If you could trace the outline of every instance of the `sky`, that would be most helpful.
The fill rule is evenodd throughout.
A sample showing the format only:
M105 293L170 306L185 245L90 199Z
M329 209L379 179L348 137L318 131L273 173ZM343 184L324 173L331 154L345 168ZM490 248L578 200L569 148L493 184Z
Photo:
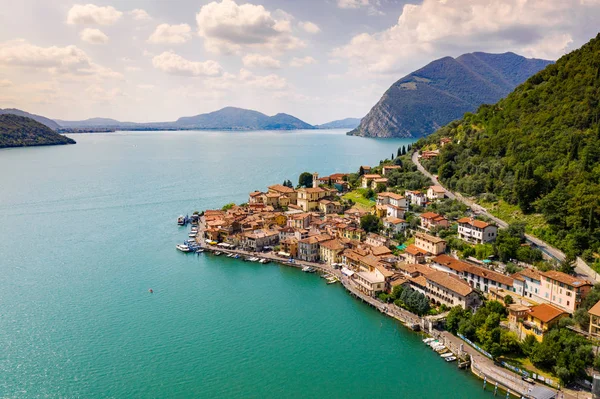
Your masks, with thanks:
M64 0L0 0L0 108L17 108L56 119L79 120L94 117L105 117L137 122L170 121L231 106L253 109L271 115L281 112L289 113L313 124L349 117L363 117L394 81L436 59L476 51L499 53L510 51L529 57L554 60L584 44L599 33L600 0L250 0L94 0L90 3Z

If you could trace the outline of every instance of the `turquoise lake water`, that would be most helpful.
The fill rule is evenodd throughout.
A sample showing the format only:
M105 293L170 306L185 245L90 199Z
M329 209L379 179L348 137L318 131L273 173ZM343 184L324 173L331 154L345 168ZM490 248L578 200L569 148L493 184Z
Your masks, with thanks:
M78 145L0 150L0 398L211 398L222 397L281 398L491 398L476 378L445 362L421 343L421 337L348 296L341 286L327 286L321 278L276 265L256 265L220 257L186 255L175 251L175 244L187 237L187 230L176 226L176 216L232 202L246 202L248 192L288 179L295 182L302 171L317 171L322 175L356 170L360 164L375 164L394 153L406 140L378 140L345 136L342 132L164 132L73 135Z

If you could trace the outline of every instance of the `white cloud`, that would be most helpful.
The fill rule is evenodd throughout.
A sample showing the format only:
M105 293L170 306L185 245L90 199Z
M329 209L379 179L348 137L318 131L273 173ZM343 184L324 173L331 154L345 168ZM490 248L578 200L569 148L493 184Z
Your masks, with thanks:
M282 90L288 87L286 79L275 74L272 74L264 76L255 75L251 72L245 69L240 69L239 79L244 82L249 86L262 89L269 90Z
M69 11L67 17L67 24L84 24L88 25L92 24L99 25L111 25L121 18L123 13L110 6L97 6L93 4L80 5L79 4L73 6Z
M11 87L13 84L13 82L7 79L0 79L0 87L6 88L7 87Z
M159 24L149 38L148 42L156 44L181 44L191 39L191 27L187 24L172 25L166 24Z
M290 65L290 66L295 67L301 67L306 65L313 64L317 63L317 60L310 56L306 56L301 58L295 57L291 60Z
M590 20L590 14L600 18L600 9L580 2L566 2L562 0L508 0L501 2L492 2L488 0L425 0L419 5L409 4L405 5L396 25L384 31L373 34L363 33L353 37L347 45L334 49L332 56L345 59L357 70L375 73L389 73L408 72L432 59L447 55L451 52L456 55L471 51L513 51L528 56L555 59L564 53L571 42L573 33L578 30L582 20Z
M369 0L337 0L338 7L346 9L352 9L361 7L365 6L369 6Z
M81 40L91 44L106 44L109 40L108 36L98 29L91 28L87 28L80 32L80 36Z
M130 11L130 13L133 19L137 21L147 21L152 19L151 17L145 10L141 9L135 9Z
M248 54L242 58L244 66L251 68L258 67L264 68L277 69L281 67L280 61L272 57L258 54Z
M169 74L183 76L214 76L222 74L222 68L217 62L210 60L203 62L190 61L171 51L168 51L154 57L152 61L154 67Z
M308 33L315 34L320 32L321 30L317 25L309 21L304 21L306 22L301 22L298 24L302 29Z
M31 44L21 39L7 42L0 43L0 65L4 65L16 68L28 68L36 70L46 71L52 74L60 75L66 78L77 79L88 78L103 79L107 78L114 79L121 79L123 75L108 68L95 64L85 52L79 48L72 45L64 47L50 46L52 47L42 47Z
M137 88L144 90L151 90L155 88L155 86L151 84L139 84L138 83Z
M127 66L126 68L125 66L125 71L130 72L137 72L141 71L141 68L133 66Z
M217 53L237 53L244 48L267 49L274 51L282 51L294 49L305 46L303 42L291 34L291 16L280 10L272 14L261 5L247 4L238 5L234 0L223 0L219 2L214 1L202 7L196 16L199 35L204 38L204 44L207 50Z

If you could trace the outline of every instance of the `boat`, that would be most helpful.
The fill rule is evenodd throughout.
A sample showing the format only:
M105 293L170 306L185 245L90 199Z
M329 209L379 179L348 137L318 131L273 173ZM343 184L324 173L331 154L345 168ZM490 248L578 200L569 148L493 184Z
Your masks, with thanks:
M195 251L198 255L199 254L205 252L203 251L205 250L201 248Z
M217 251L215 252L214 253L215 256L220 256L222 253L218 251Z
M452 362L457 360L458 359L454 356L451 356L444 359L447 362Z
M433 341L430 341L426 344L431 347L441 344L439 342L439 341L434 339Z
M333 284L339 281L336 276L330 276L326 279L328 285L329 284Z
M241 258L240 257L240 255L239 254L235 254L234 258L237 259Z
M254 262L260 261L259 260L259 258L257 257L251 257L249 260L249 261Z
M259 263L263 264L267 264L271 261L270 260L266 259L261 259L259 262Z
M176 247L179 250L183 252L189 252L190 250L189 246L185 244L177 244Z
M430 338L426 338L422 340L425 344L429 344L428 343L435 340L434 338L428 337Z
M442 359L443 358L445 358L450 357L455 355L451 352L446 352L448 353L441 354Z
M443 345L441 346L440 346L436 348L435 349L436 352L441 353L442 353L448 350L448 348Z
M302 268L302 271L305 272L309 273L313 273L317 270L315 269L314 268L309 266L306 266Z
M150 291L148 292L152 294L153 292L153 290L152 289L147 290Z
M180 215L177 220L177 224L181 226L185 225L185 217L182 215Z
M198 234L194 232L190 232L188 235L188 237L193 238Z

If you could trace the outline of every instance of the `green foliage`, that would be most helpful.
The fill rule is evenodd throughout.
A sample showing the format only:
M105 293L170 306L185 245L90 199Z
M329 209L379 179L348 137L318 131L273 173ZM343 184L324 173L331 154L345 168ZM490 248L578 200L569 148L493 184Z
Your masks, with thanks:
M283 184L281 185L291 188L293 188L293 183L289 180L284 180Z
M429 301L427 297L421 293L411 288L403 288L396 293L400 294L394 302L396 305L404 308L410 311L419 315L424 315L430 312L430 306Z
M308 172L304 172L300 174L298 183L300 187L312 187L313 181L313 175Z
M223 211L226 211L232 208L237 204L234 203L229 203L225 205L222 208Z
M361 228L367 232L378 232L383 226L383 224L381 220L375 215L371 214L367 214L367 215L362 216L360 220Z
M365 199L369 199L369 200L374 197L375 193L374 192L371 188L364 190L362 194Z
M510 295L506 295L504 299L504 303L506 306L510 305L514 303L514 299Z
M600 85L595 77L600 63L600 35L578 50L571 52L532 77L495 105L483 105L475 114L467 114L460 120L449 124L430 137L417 143L419 147L438 142L441 137L451 137L454 141L441 149L440 156L427 162L428 168L439 172L442 182L450 188L471 195L491 193L513 205L517 205L525 213L541 213L549 226L541 238L560 248L570 255L580 254L587 249L600 253L600 144L599 129ZM502 252L506 254L511 253L511 244L507 243Z
M65 136L58 134L45 125L27 117L10 114L0 114L0 148L15 147L52 145L69 144L75 144L75 141Z

